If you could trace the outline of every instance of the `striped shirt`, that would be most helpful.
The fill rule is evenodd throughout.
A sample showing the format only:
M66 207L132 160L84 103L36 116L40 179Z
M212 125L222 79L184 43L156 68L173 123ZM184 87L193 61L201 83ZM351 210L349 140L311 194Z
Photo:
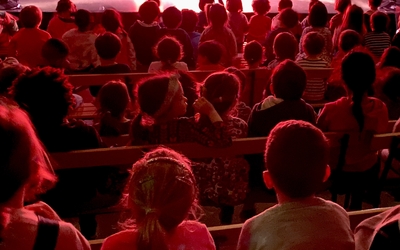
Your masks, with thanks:
M390 41L390 37L386 32L382 32L378 33L373 31L372 32L368 32L364 37L365 45L369 50L376 58L376 59L380 59L385 49L389 47L391 43Z
M313 102L314 101L320 101L324 99L324 97L326 89L326 84L324 80L325 79L307 79L307 83L306 88L303 94L303 98L304 100ZM327 68L329 67L329 63L322 59L310 60L306 58L301 58L296 61L298 65L302 67L303 68Z

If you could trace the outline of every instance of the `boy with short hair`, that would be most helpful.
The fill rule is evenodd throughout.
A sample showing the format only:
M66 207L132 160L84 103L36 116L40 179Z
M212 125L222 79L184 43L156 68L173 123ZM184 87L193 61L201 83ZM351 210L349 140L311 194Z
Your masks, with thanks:
M62 39L62 37L65 33L66 32L74 28L76 28L76 25L73 17L73 13L76 12L76 7L74 3L70 0L59 0L56 8L57 14L50 20L48 25L47 30L49 33L53 38Z
M47 40L51 38L49 33L40 29L39 29L42 19L42 12L38 7L31 5L32 6L27 6L22 9L19 16L21 24L24 28L20 29L12 38L10 42L10 49L9 56L16 57L19 62L24 65L30 67L35 67L40 65L43 63L43 59L41 56L41 51L44 44Z
M273 46L273 50L275 57L275 59L270 62L267 66L268 70L272 70L284 60L288 59L293 60L295 60L295 58L298 52L298 43L296 39L292 33L287 32L283 32L279 34L278 34L274 40Z
M376 12L382 3L382 0L368 0L368 4L370 8L370 9L365 12L364 15L364 23L367 30L367 32L371 32L372 30L370 23L371 23L371 18L372 14Z
M221 44L215 41L211 40L210 41L206 41L200 44L199 46L198 55L197 66L196 70L214 70L218 71L226 69L221 65L221 59L224 52L223 49L224 49Z
M70 65L71 70L79 72L88 72L94 67L99 66L99 60L94 45L97 35L91 30L92 18L90 12L83 9L81 9L76 12L75 19L75 23L77 28L69 30L62 36L62 40L66 43L70 51L68 58Z
M131 73L130 67L126 64L121 64L116 62L116 59L121 49L121 42L118 36L110 32L106 32L103 34L98 36L95 42L95 47L98 55L100 59L100 65L91 70L90 73L95 74L108 74L127 73ZM92 96L96 97L101 87L102 86L91 86L90 89ZM128 89L131 90L131 89L128 84Z
M160 14L160 10L159 7L155 1L145 1L139 8L139 12L140 20L138 20L130 27L129 32L129 37L132 42L136 53L137 65L137 71L147 72L149 66L152 62L157 60L156 56L153 53L153 47L158 43L160 26L156 20L157 20Z
M391 43L390 35L386 32L389 19L386 13L377 11L372 14L370 19L371 27L372 31L365 34L364 39L365 45L369 50L375 57L375 60L379 60L383 53L386 48L390 47Z
M349 218L345 210L335 203L318 198L315 194L330 175L330 169L328 165L329 153L329 144L322 131L309 123L302 121L289 120L280 123L272 130L267 140L265 154L265 170L263 174L263 179L266 186L275 190L278 204L266 210L260 214L246 221L243 226L238 243L237 250L258 249L277 249L281 250L292 249L300 250L311 249L331 249L350 250L355 248L353 234L350 228Z
M65 69L68 70L69 68L69 63L67 59L69 52L68 46L67 46L65 42L56 38L51 38L44 44L41 53L44 60L44 64L41 66L49 66L55 68Z
M305 54L304 58L300 58L295 62L303 68L310 68L315 69L328 68L330 64L324 60L320 57L322 54L324 49L325 41L323 36L316 32L310 32L305 35L302 44L303 50ZM307 85L303 95L303 99L307 101L320 101L324 99L327 86L324 79L307 79Z

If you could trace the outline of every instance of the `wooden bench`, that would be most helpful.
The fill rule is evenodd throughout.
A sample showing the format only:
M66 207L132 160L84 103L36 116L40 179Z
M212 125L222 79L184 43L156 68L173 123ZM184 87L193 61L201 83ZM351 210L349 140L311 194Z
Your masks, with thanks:
M209 227L208 229L210 232L218 249L225 250L232 250L236 249L239 237L243 224L234 224L232 225L228 225ZM349 216L350 222L350 226L353 231L359 223L366 219L388 210L392 207L387 207L383 208L369 209L364 210L347 212ZM99 250L104 240L105 239L94 240L90 241L90 243L92 250Z

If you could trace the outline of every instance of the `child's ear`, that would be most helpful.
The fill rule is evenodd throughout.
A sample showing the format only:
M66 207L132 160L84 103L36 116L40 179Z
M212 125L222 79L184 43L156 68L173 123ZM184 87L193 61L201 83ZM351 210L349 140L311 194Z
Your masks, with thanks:
M274 187L274 185L271 178L270 174L268 170L264 170L266 171L263 171L263 177L264 183L268 189L273 189Z
M329 165L326 165L325 174L323 180L323 182L326 182L330 176L331 174L331 169Z

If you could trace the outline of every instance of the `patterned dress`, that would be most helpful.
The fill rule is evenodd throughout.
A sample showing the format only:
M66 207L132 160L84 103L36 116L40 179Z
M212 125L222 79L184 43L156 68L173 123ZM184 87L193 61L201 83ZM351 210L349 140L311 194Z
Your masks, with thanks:
M193 165L193 171L195 175L200 194L200 200L202 204L211 204L216 206L223 205L228 205L233 206L242 203L246 196L248 188L248 176L249 166L246 160L242 157L226 158L218 158L202 159ZM231 116L229 116L223 121L229 135L234 139L247 137L247 123L241 119ZM207 125L205 122L201 124Z

